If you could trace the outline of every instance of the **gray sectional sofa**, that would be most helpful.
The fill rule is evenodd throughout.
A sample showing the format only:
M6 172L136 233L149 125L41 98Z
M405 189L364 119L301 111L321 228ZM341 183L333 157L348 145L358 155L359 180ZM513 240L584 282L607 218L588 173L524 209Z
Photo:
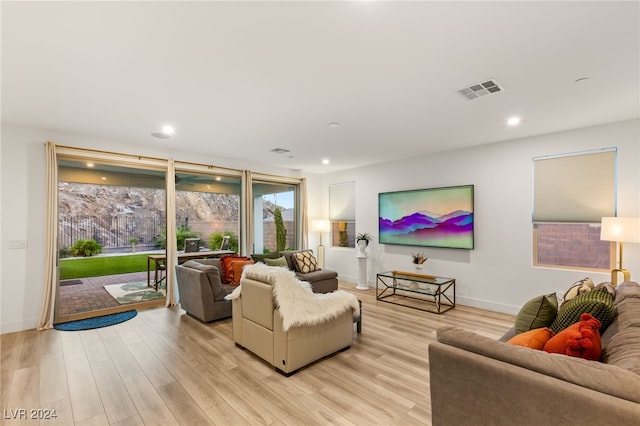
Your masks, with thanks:
M591 425L605 426L640 425L640 284L633 282L625 282L617 286L614 302L617 316L602 335L603 352L601 362L545 352L498 341L454 327L445 327L437 330L437 342L429 344L430 391L433 426L456 425L492 426Z
M276 259L281 257L285 258L288 269L294 271L300 280L309 282L311 285L314 293L327 293L338 289L338 275L335 271L324 269L318 269L318 270L306 273L301 272L297 269L293 254L307 250L287 250L289 251L271 252L267 254L252 254L251 256L254 261L259 262L263 262L267 259Z

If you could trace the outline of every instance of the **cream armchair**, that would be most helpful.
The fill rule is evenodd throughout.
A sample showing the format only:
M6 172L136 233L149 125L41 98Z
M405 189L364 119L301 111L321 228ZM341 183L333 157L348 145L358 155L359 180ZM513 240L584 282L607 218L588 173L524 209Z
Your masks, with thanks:
M293 272L281 267L274 267L257 264L245 267L239 287L228 298L232 299L233 338L236 345L245 348L274 366L277 371L286 376L293 374L300 368L335 352L349 348L352 342L354 316L359 315L358 300L354 295L341 291L325 294L313 294L309 283L298 280Z

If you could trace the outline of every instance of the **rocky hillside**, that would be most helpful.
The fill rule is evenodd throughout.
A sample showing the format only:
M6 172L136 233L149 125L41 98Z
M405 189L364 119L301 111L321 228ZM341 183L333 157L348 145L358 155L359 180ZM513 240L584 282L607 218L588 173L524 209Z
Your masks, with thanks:
M60 247L69 247L78 239L94 238L106 247L116 247L129 245L132 238L137 238L141 244L151 244L163 232L166 200L164 190L148 188L126 187L61 182L59 188ZM176 195L176 217L178 226L182 226L205 222L237 223L239 219L239 196L234 195L183 191L178 191ZM276 206L272 202L265 201L264 219L271 217Z

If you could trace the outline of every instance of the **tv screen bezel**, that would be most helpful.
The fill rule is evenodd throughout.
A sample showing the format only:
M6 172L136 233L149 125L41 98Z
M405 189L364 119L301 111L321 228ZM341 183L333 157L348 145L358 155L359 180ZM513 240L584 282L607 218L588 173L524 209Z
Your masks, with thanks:
M467 185L463 185L436 187L384 192L378 193L378 233L379 243L383 244L432 248L440 248L464 250L475 250L475 187L472 183ZM426 238L418 244L406 241L402 242L391 242L384 239L385 235L382 229L381 219L382 219L381 205L382 197L395 194L426 193L451 189L457 189L468 188L471 190L470 195L470 199L471 211L471 226L470 245L464 246L457 246L431 242ZM445 215L452 212L437 212ZM428 210L428 206L424 206L421 210ZM407 212L408 215L416 212Z

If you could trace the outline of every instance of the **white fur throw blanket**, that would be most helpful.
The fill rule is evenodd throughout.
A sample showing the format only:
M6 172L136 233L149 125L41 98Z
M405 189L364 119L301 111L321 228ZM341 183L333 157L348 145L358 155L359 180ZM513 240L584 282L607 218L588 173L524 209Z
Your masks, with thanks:
M360 314L357 296L340 290L323 294L313 293L311 286L308 282L299 280L293 271L283 267L268 266L258 263L253 265L249 265L243 268L242 278L246 277L261 281L272 283L275 303L279 306L280 314L283 320L283 328L286 332L290 327L313 325L321 323L339 316L350 308L354 317ZM241 295L241 285L224 298L232 301Z

